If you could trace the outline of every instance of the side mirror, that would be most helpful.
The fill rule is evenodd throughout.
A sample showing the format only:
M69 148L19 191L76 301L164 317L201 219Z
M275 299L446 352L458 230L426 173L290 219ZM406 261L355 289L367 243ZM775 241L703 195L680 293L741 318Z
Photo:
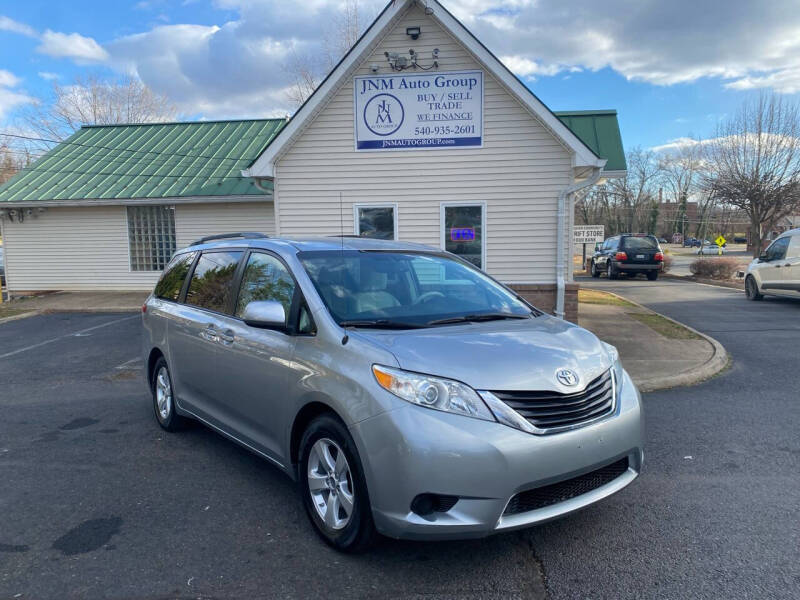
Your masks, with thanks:
M769 262L769 258L766 252L759 254L759 262Z
M253 301L246 305L243 315L243 320L248 326L260 328L278 329L282 329L286 327L286 314L283 305L277 301Z

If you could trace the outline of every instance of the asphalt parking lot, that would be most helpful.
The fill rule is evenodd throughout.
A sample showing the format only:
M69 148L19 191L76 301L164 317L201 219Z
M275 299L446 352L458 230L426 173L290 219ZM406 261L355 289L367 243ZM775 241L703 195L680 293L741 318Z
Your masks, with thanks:
M644 472L637 482L610 499L574 515L534 529L469 542L415 543L384 540L366 556L341 556L323 545L307 522L293 484L269 464L201 426L168 435L155 424L149 397L140 379L138 314L53 314L5 323L0 333L0 598L423 598L796 598L800 596L800 436L798 341L800 337L800 301L747 302L739 291L670 281L605 281L581 283L612 289L717 337L735 358L730 371L701 385L646 394L647 439Z

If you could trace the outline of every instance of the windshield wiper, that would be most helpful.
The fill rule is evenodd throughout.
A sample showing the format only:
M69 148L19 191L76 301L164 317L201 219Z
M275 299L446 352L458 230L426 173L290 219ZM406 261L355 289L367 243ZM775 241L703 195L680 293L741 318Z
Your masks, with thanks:
M464 322L475 322L506 319L526 319L530 318L530 315L526 315L498 312L500 313L486 313L462 316L439 319L428 322L427 325L439 325Z
M344 328L350 327L365 328L390 329L415 329L423 327L425 326L406 322L394 321L386 319L376 319L374 320L346 320L339 323L340 326Z

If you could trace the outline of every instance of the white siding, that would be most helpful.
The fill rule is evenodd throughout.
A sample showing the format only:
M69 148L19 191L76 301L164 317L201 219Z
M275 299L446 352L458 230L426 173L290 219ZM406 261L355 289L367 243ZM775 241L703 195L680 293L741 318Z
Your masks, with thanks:
M3 231L7 265L7 280L10 292L44 290L118 290L151 289L158 277L158 272L132 272L129 263L127 219L125 206L49 208L38 217L27 217L23 223L4 223ZM271 201L255 203L203 204L178 205L175 212L177 244L181 247L204 235L223 232L247 230L274 234L274 213Z
M444 202L487 202L487 271L508 283L554 282L557 199L559 191L572 182L572 157L564 146L485 70L484 147L475 149L354 152L353 83L349 78L288 151L278 159L276 170L276 194L280 235L332 235L340 232L340 216L347 234L353 234L352 203L399 203L399 239L440 246L440 204ZM422 56L429 56L433 48L440 48L440 71L478 69L484 67L459 43L416 7L412 7L357 71L357 75L370 75L369 65L376 62L386 73L384 51L407 52L411 46ZM412 42L404 30L412 24L422 27L421 39ZM339 192L343 197L343 206L339 206Z

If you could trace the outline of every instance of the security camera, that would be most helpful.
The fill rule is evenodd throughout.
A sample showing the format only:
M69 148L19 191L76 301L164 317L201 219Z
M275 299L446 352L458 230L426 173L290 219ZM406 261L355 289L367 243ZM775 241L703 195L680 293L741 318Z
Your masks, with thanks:
M434 48L434 49L432 52L433 58L438 58L440 51L438 48Z
M379 69L379 67L378 65L373 63L373 64L370 65L370 70L373 74L378 73Z
M409 55L413 56L415 53L414 49L409 49Z

